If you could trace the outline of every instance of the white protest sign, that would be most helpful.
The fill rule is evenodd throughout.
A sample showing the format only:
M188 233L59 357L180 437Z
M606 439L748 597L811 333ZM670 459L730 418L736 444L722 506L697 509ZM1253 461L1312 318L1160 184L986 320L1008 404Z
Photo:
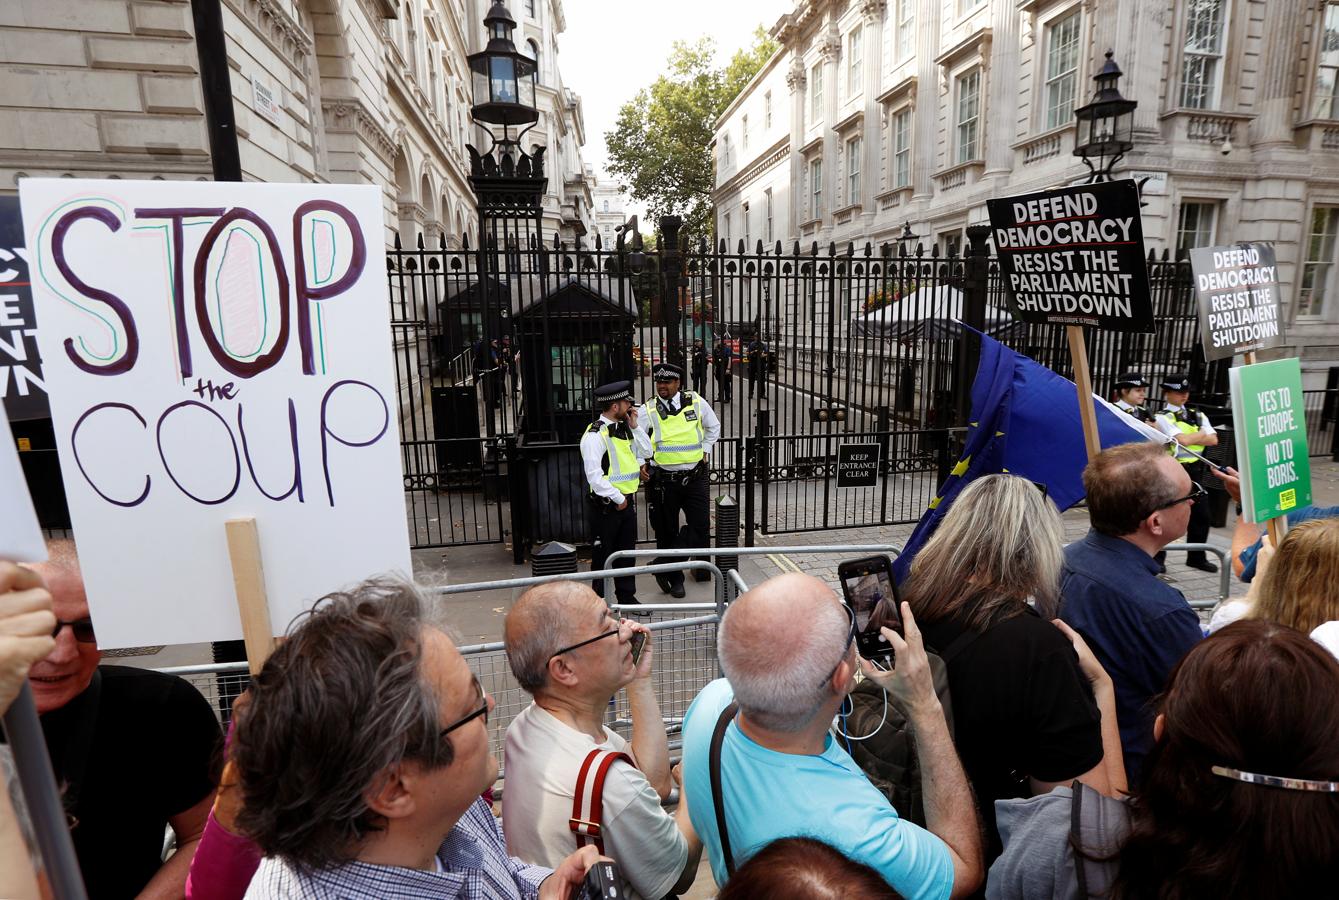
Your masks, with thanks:
M0 415L0 508L4 511L0 518L0 560L15 562L34 562L46 559L45 544L18 455L17 449L7 417Z
M255 517L274 628L281 631L319 596L379 572L410 570L383 249L384 223L380 190L371 186L24 179L20 191L42 354L63 475L95 627L103 648L240 638L241 630L224 527L227 519Z
M1210 361L1278 346L1282 341L1276 256L1273 246L1265 243L1243 243L1239 245L1191 249L1190 255L1198 299L1202 342L1206 360Z

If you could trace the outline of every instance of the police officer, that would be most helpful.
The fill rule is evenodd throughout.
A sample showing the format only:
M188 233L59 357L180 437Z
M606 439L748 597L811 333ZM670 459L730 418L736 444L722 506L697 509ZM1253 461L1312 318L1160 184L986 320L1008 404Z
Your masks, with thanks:
M722 336L712 351L714 374L717 387L717 400L728 404L732 399L732 387L733 349L727 336Z
M1202 453L1204 448L1218 445L1218 436L1204 413L1187 405L1192 384L1186 374L1170 375L1161 385L1164 392L1164 406L1156 418L1156 427L1174 439L1177 461L1182 463L1193 482L1203 485L1209 476L1207 465L1189 452ZM1203 543L1208 539L1210 514L1207 503L1201 500L1192 504L1186 537L1187 543ZM1217 565L1208 560L1204 551L1187 553L1187 566L1211 573L1219 571ZM1156 559L1161 565L1166 554L1161 552Z
M647 465L649 516L660 549L707 546L709 538L709 467L707 458L720 435L720 422L707 401L697 393L681 390L682 369L673 363L660 363L653 371L657 396L653 402L646 402L638 412L639 427L647 434L652 456ZM683 572L679 571L656 577L661 589L677 599L685 596ZM695 580L706 581L709 574L694 571ZM680 531L679 518L682 509L686 523ZM674 561L669 558L657 558L656 563Z
M1114 385L1116 395L1115 406L1142 422L1152 424L1154 417L1144 405L1147 394L1148 382L1137 372L1126 372L1118 375Z
M591 512L591 529L594 536L592 570L603 569L609 556L615 551L635 548L637 533L635 496L641 481L641 461L650 456L651 449L643 433L637 428L638 416L632 396L630 381L619 381L597 387L594 393L595 407L601 411L598 420L591 424L581 438L580 447L585 474L589 485L588 499ZM624 576L614 579L616 597L619 604L633 605L638 603L635 593L635 576ZM604 597L603 583L602 579L594 581L595 591ZM615 564L620 568L632 565L633 559L625 559Z
M695 339L692 346L691 355L692 373L693 379L691 387L701 394L706 394L706 377L708 353L702 339Z

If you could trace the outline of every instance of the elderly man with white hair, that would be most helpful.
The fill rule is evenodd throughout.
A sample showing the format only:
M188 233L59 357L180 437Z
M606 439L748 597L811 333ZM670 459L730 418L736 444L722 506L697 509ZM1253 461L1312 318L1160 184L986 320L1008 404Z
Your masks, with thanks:
M891 673L875 669L856 654L854 618L829 587L811 576L791 574L771 579L734 601L721 623L717 647L726 678L713 681L697 697L684 718L684 786L693 825L707 849L718 884L724 885L733 868L774 839L802 835L825 841L850 858L873 867L901 895L912 900L968 896L979 886L983 873L980 828L970 790L933 686L926 653L908 605L901 606L906 638L886 628L882 632L896 650L896 665ZM906 716L916 738L928 830L902 819L828 730L854 685L857 668L884 687ZM718 755L718 777L713 777L712 757ZM719 832L718 816L725 822L725 837Z

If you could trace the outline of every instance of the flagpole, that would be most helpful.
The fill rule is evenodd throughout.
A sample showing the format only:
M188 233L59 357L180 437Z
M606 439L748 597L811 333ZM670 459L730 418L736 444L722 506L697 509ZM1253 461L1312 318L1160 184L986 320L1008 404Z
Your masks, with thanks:
M1085 337L1081 326L1069 325L1066 327L1078 396L1080 414L1087 456L1090 462L1099 454L1101 449L1093 400L1093 393Z

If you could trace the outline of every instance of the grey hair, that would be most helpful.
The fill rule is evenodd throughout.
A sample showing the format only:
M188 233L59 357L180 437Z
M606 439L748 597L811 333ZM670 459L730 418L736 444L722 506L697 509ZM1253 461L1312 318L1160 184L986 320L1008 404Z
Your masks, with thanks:
M367 835L384 827L380 817L369 807L364 795L393 767L410 760L432 769L448 766L454 757L451 741L440 737L439 698L421 671L425 603L415 586L399 579L377 578L323 598L292 629L287 641L277 648L251 686L251 700L237 716L233 757L237 767L244 803L237 824L269 856L279 856L303 871L316 870L351 859Z
M592 598L594 594L588 584L571 581L553 581L532 588L523 593L509 613L504 628L505 650L510 668L519 685L532 695L543 690L548 685L548 662L557 651L572 642L573 621L572 603Z
M1047 618L1054 617L1058 601L1060 576L1063 563L1063 526L1055 504L1027 479L998 473L973 480L958 496L931 538L916 556L908 575L906 597L916 617L931 622L954 617L970 628L983 631L1002 609L1006 617L1021 613L1029 598L1035 601L1038 612Z
M760 726L773 731L796 732L805 727L830 697L827 680L847 652L850 621L836 603L817 604L811 620L803 627L789 630L782 642L764 621L749 615L750 598L746 594L730 606L721 622L718 637L718 652L722 668L741 711Z

